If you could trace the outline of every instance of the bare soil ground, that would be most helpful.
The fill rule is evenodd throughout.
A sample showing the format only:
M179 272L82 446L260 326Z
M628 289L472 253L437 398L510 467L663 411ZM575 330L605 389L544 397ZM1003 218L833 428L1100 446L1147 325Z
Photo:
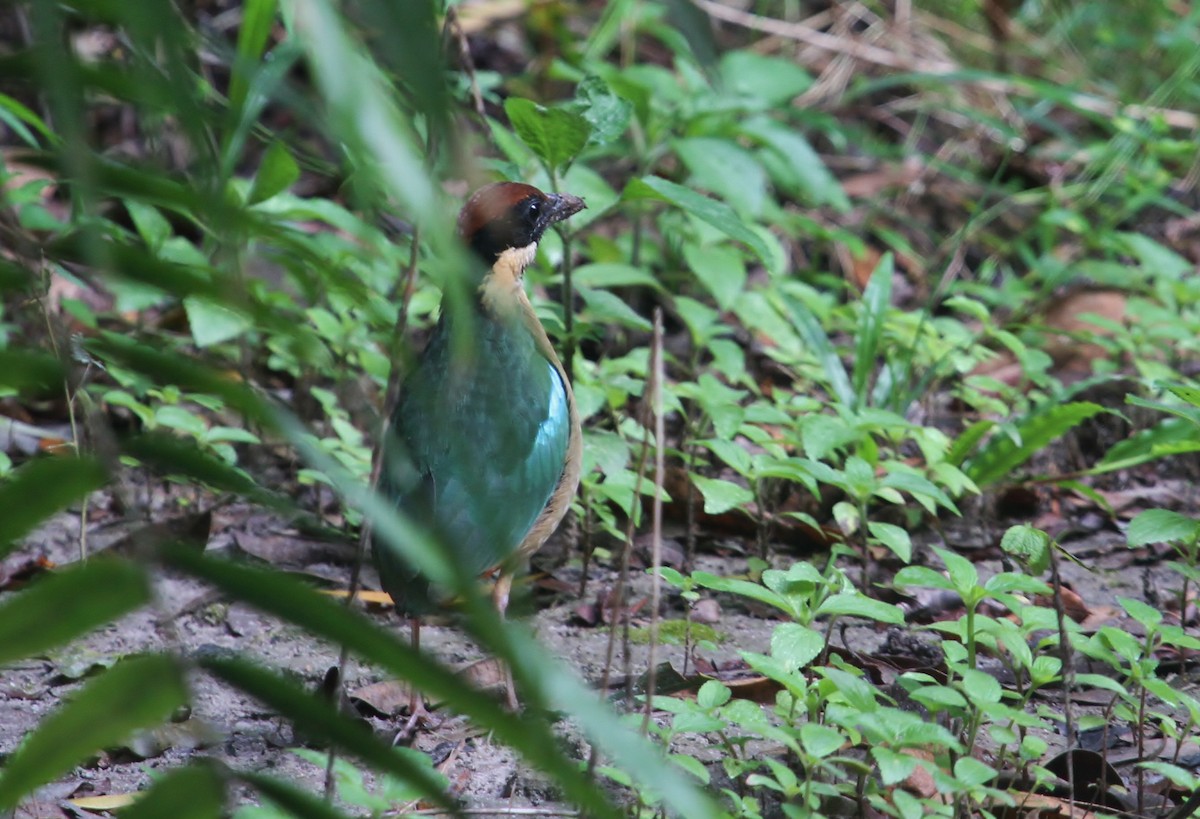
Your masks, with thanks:
M328 668L337 662L338 650L239 603L227 603L192 579L164 575L157 580L158 606L132 615L82 639L60 653L5 670L0 678L0 754L6 754L93 671L134 652L170 650L187 655L216 651L237 653L293 675L310 688L318 688ZM283 775L319 792L325 772L288 750L302 744L288 725L240 693L201 675L193 678L193 708L176 723L113 749L44 789L20 816L51 817L82 814L62 800L74 797L131 793L146 788L155 774L198 754L214 755L234 767ZM434 710L433 720L415 736L414 746L429 753L467 804L481 810L554 805L555 793L539 775L522 765L512 752L473 730L463 719ZM1179 584L1154 556L1131 553L1114 527L1103 526L1066 544L1089 568L1064 561L1062 572L1096 622L1129 627L1118 615L1116 596L1136 597L1161 606L1160 592ZM304 572L331 588L347 587L353 553L349 546L310 542L279 521L245 508L228 508L215 514L208 548L242 560L266 560L288 570ZM576 560L551 573L552 580L538 585L533 623L541 639L586 680L599 681L607 659L608 627L587 624L589 606L616 581L611 566L594 566L586 599L564 590L578 585L579 567ZM767 652L775 619L732 598L718 595L717 605L705 604L723 643L701 657L716 666L737 660L740 651ZM40 558L62 565L78 558L79 516L68 512L55 519L0 565L4 577ZM1001 568L990 547L1001 528L959 521L948 521L943 537L924 532L923 540L946 544L976 557L983 577ZM485 658L448 620L426 625L421 642L449 663L466 665ZM406 699L391 688L364 690L363 695L377 707L356 703L376 732L391 737L405 721L399 710ZM872 655L886 640L893 650L907 641L880 629L857 625L832 637L857 655ZM696 567L722 575L746 571L745 557L704 552ZM618 644L614 679L622 679L625 651L634 676L647 669L647 646ZM351 664L346 689L352 693L385 679L377 669ZM681 672L695 674L680 645L659 648L659 658ZM402 619L382 606L367 606L369 615L406 632ZM641 570L633 572L632 607L648 593L648 579ZM663 617L682 618L682 600L666 592ZM700 743L686 749L705 762L717 761L719 752ZM101 523L91 534L92 549L117 536ZM563 738L585 756L585 745L564 725ZM779 566L803 558L777 554ZM647 617L644 607L634 615L635 625ZM366 587L374 586L373 571L366 570ZM1061 737L1049 737L1052 748L1061 749ZM811 558L823 565L823 554Z

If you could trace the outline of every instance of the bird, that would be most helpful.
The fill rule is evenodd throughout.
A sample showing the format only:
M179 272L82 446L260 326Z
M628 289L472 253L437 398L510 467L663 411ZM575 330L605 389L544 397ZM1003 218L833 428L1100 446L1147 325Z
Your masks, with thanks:
M540 239L548 228L586 208L583 199L566 193L549 193L519 182L497 182L481 188L468 199L457 219L457 235L468 250L471 263L465 275L471 297L464 309L451 309L444 294L440 317L428 341L406 377L384 441L379 490L409 519L433 534L465 576L479 576L499 568L492 599L502 618L506 612L514 574L557 528L569 508L581 478L582 432L570 380L524 290L524 272L535 258ZM372 551L382 584L401 613L411 617L413 641L419 647L420 617L445 603L446 591L435 588L388 540L372 538ZM510 706L517 707L510 673L506 687Z

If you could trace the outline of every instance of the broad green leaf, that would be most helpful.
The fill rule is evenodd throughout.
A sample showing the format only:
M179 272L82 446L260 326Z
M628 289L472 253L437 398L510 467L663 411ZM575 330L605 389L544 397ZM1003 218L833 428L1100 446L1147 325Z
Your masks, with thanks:
M346 819L346 814L335 809L321 798L300 789L292 783L268 775L247 771L238 771L235 776L265 797L269 804L276 805L287 812L286 816L302 819ZM282 819L278 810L271 810L265 815L249 815L244 819ZM242 819L241 810L232 819Z
M933 547L935 551L943 561L954 589L965 597L979 585L978 573L973 563L966 558L951 550L939 547Z
M26 534L48 517L106 484L107 473L96 459L65 456L38 458L10 473L0 484L0 556L8 553L18 539Z
M371 50L351 36L344 18L329 0L299 0L286 6L292 22L291 31L307 55L311 75L329 109L324 120L352 152L368 159L370 173L361 175L384 189L411 213L422 214L427 236L441 257L452 258L457 251L453 241L449 217L444 217L425 165L425 153L417 148L411 120L398 100L393 86L370 57ZM400 59L413 60L422 69L409 74L414 90L433 99L445 95L440 67L439 37L431 31L433 22L429 3L394 3L396 13L429 16L429 25L411 25L394 47Z
M453 811L457 803L446 794L443 780L430 769L415 762L412 758L400 753L352 720L347 719L332 705L283 677L242 660L205 657L198 662L202 667L222 680L259 700L288 719L305 735L323 739L354 755L374 768L394 775L419 788L425 799L445 809Z
M819 655L825 646L824 636L813 629L796 623L785 623L777 626L771 636L771 656L780 662L796 670L804 669Z
M214 584L225 593L300 626L334 644L345 644L351 651L439 699L519 752L535 767L552 774L567 798L586 805L599 816L618 816L601 792L565 757L546 724L539 720L513 715L489 699L483 698L462 678L427 655L396 639L361 615L324 597L290 577L235 565L182 550L171 550L163 556L169 565ZM640 781L654 781L666 801L683 815L706 815L710 803L685 776L674 774L644 739L631 732L584 685L550 659L526 632L513 623L498 623L489 604L471 596L471 586L463 586L466 622L473 634L494 652L521 657L513 672L528 708L537 708L544 699L550 707L570 713L592 742L635 772ZM337 478L337 469L322 462L322 468ZM396 537L412 530L395 528ZM376 524L388 521L380 511Z
M1197 426L1188 418L1167 418L1152 427L1135 432L1109 449L1103 458L1088 474L1095 474L1129 468L1171 455L1189 452L1200 451L1200 440L1197 435Z
M628 101L616 95L599 76L587 76L576 86L574 102L568 106L579 113L587 122L591 129L589 137L591 144L604 145L619 139L629 127L633 113L633 107Z
M948 590L954 590L954 586L948 577L928 567L920 566L905 566L896 573L893 583L899 588L918 587L936 588Z
M685 259L698 280L713 297L720 310L729 310L744 288L747 280L747 274L741 252L732 247L721 245L700 245L689 243L683 249Z
M753 219L761 216L767 197L767 182L766 173L754 155L733 141L711 137L690 137L676 140L673 144L675 152L690 172L689 182L716 195L739 212Z
M226 815L226 781L229 777L219 763L199 757L184 767L169 771L157 778L153 785L130 806L122 809L119 814L122 819L218 819Z
M242 470L232 467L199 448L193 443L174 435L163 433L147 433L121 441L121 451L164 474L182 474L217 490L231 492L248 499L280 508L294 508L294 504L285 497L273 494L257 484ZM239 440L246 430L230 430L228 436L221 436L221 440Z
M932 685L919 688L909 693L913 699L936 713L948 709L959 709L967 707L967 700L957 691L947 686L939 685Z
M1019 442L1006 435L995 435L977 455L968 461L964 471L977 485L984 487L1003 480L1049 443L1084 421L1106 410L1100 405L1089 402L1075 402L1041 407L1016 425Z
M1156 627L1163 619L1162 612L1140 600L1118 596L1117 601L1133 619L1148 629Z
M10 349L0 350L0 386L18 391L30 390L39 393L63 389L64 372L61 361L55 355L28 349Z
M792 128L760 115L739 126L742 133L763 145L768 157L772 156L777 160L773 165L778 169L774 180L794 196L803 197L806 204L817 206L830 206L842 213L850 212L851 204L841 184L804 137Z
M901 527L891 524L875 521L869 521L867 525L871 535L888 548L907 564L911 559L912 545L908 532Z
M1178 385L1171 385L1167 388L1171 393L1195 407L1200 408L1200 388Z
M505 101L505 110L516 133L553 174L570 164L585 146L592 132L592 127L584 116L564 107L543 107L527 99L511 97Z
M988 783L995 779L997 774L995 769L970 756L958 759L954 765L954 775L957 780L968 787L977 787Z
M970 701L978 706L1000 702L1002 694L1002 688L996 678L986 672L975 669L967 669L962 672L962 687Z
M870 752L878 765L882 782L886 786L893 786L905 780L915 769L918 763L916 758L912 755L897 752L883 746L873 745ZM918 811L918 816L924 815Z
M781 596L760 584L739 578L722 577L705 572L698 571L693 574L693 579L701 586L712 590L737 594L780 609L784 611L790 611L787 603Z
M1127 533L1127 542L1130 547L1138 547L1152 543L1169 542L1189 543L1195 541L1200 532L1200 521L1180 513L1164 509L1150 509L1140 513L1130 521Z
M796 61L780 57L762 55L748 50L741 49L727 52L720 59L719 72L725 91L756 100L767 108L785 105L812 85L812 77Z
M629 181L621 196L626 201L656 200L670 203L717 229L751 249L765 264L769 264L771 256L770 250L758 235L747 227L728 205L697 193L685 187L656 176L647 176Z
M121 616L149 602L151 598L149 582L144 570L128 562L102 557L83 564L77 563L41 579L22 592L6 597L0 608L0 666L21 659L34 657L61 645L91 630L112 622Z
M696 704L703 708L710 709L723 705L731 699L731 693L729 688L717 680L708 680L700 688L696 696Z
M816 611L817 616L853 616L901 626L905 620L903 612L898 606L868 597L857 592L843 592L831 596L823 601Z
M965 459L974 451L975 447L996 425L995 421L984 419L973 423L958 435L945 457L946 462L954 466L960 466Z
M847 741L846 737L834 729L827 726L812 722L806 722L800 728L800 737L803 748L810 755L819 759L831 755L840 749Z
M575 289L584 302L590 319L601 324L620 324L647 332L653 328L648 319L640 315L625 301L612 292L579 286Z
M189 327L197 346L204 347L215 345L235 338L251 327L252 323L247 317L229 308L222 303L199 297L188 297L184 301Z
M1002 551L1016 559L1036 576L1040 576L1049 567L1051 543L1048 535L1043 531L1027 524L1011 526L1003 536L1000 544Z
M269 199L286 190L299 179L300 171L299 167L284 143L276 139L267 149L255 178L247 202L250 206Z
M0 777L0 807L11 808L25 795L60 776L95 753L125 740L134 731L155 725L164 720L188 700L181 670L174 659L159 654L123 660L89 683L56 711L44 718L8 759Z
M593 263L578 267L573 271L572 280L576 287L606 288L644 286L662 290L662 284L644 268L622 263Z
M721 514L754 501L754 495L748 488L723 479L711 478L699 475L692 475L692 481L701 492L704 498L704 512L714 515Z

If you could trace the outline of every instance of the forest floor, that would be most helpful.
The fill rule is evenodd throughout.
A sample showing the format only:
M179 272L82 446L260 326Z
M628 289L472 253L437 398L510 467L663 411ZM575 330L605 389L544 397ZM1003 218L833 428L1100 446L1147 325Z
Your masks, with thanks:
M169 650L186 656L229 651L281 670L317 690L339 650L242 604L224 601L190 578L164 575L157 582L157 605L124 618L70 645L64 652L7 669L0 679L0 754L7 754L88 676L133 652ZM147 787L155 775L199 754L212 755L239 769L274 772L320 792L325 771L291 751L303 743L287 724L244 695L205 676L192 678L193 708L174 723L112 749L39 792L17 815L27 817L85 816L105 802L88 799L134 793ZM1166 590L1178 585L1177 577L1163 566L1162 553L1128 550L1123 533L1097 515L1080 515L1064 544L1079 563L1062 561L1063 578L1079 598L1067 608L1089 630L1108 624L1131 629L1115 603L1117 596L1135 597L1162 608ZM431 717L411 739L413 746L430 754L456 794L479 811L556 807L554 789L508 750L432 703ZM532 625L541 640L584 679L598 686L607 662L611 607L602 604L618 579L611 565L593 566L585 598L578 595L580 561L554 561L552 542L548 561L562 566L535 574ZM282 521L242 505L215 510L207 547L239 560L264 563L309 577L323 588L346 589L353 563L353 547L309 540ZM680 675L679 688L695 690L698 661L705 672L729 679L748 675L738 658L741 651L768 652L774 615L726 595L711 595L692 612L719 635L714 647L688 654L681 645L660 645L657 657ZM380 736L391 737L404 725L408 696L377 669L351 663L345 686L356 709ZM0 564L0 576L11 580L51 564L65 564L78 558L80 515L63 513ZM835 633L830 643L865 661L882 657L893 669L900 654L919 662L934 638L914 624L903 629L853 625ZM941 532L919 532L916 541L948 546L975 559L983 579L1001 569L996 544L1003 522L973 515L945 521ZM495 687L501 677L449 619L425 626L421 642L451 664L470 668L482 685ZM696 567L721 576L746 572L746 555L735 540L703 540ZM101 494L92 502L88 549L118 548L128 526L104 523L107 498ZM619 627L612 680L646 672L649 647L622 641ZM635 627L647 623L649 577L635 564L626 608ZM911 614L939 619L957 616L954 601L908 600ZM1106 757L1117 766L1136 758L1130 737L1109 736ZM387 606L366 604L368 615L405 634L407 625ZM1169 482L1139 490L1157 504L1165 491L1190 496L1189 484ZM683 600L671 589L664 591L663 619L683 618ZM699 741L684 750L706 763L717 763L722 752ZM773 554L776 566L807 558L823 566L824 555ZM567 726L560 726L565 741L585 759L586 747ZM1083 698L1078 707L1095 712L1105 702ZM372 569L364 571L365 588L378 588ZM1062 748L1062 737L1049 736L1051 755ZM169 507L165 494L155 506Z

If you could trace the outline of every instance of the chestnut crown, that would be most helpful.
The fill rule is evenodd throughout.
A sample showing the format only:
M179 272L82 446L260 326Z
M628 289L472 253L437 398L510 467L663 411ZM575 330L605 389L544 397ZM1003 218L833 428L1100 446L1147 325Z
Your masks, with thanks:
M526 247L536 244L550 226L578 212L587 206L581 198L567 194L545 193L530 185L512 182L501 182L488 185L475 192L460 212L457 226L460 237L477 254L491 264L506 250Z

